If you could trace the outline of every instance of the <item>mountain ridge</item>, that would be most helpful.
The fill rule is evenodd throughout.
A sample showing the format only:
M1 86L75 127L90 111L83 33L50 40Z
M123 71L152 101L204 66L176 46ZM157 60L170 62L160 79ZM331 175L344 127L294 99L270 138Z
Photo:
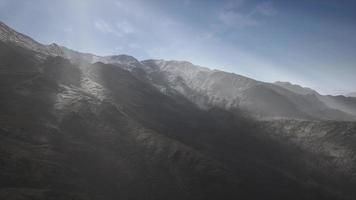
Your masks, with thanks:
M187 61L144 60L140 61L133 57L128 55L122 55L100 56L88 53L82 53L53 43L49 45L42 45L29 37L21 34L1 23L2 32L9 32L19 36L19 42L12 40L17 44L46 56L60 56L68 59L76 63L86 62L89 63L101 62L107 64L114 64L123 67L128 70L134 70L142 76L142 72L136 70L144 70L150 76L165 76L166 83L154 83L160 91L165 91L170 90L170 93L179 93L198 105L200 108L209 108L212 106L219 106L225 109L238 108L250 113L257 118L299 118L329 120L356 120L356 109L348 105L354 105L356 101L351 99L346 99L348 103L346 105L343 98L320 96L316 91L296 85L281 82L273 83L266 83L233 73L216 70L212 70L208 68L195 65ZM264 97L258 95L262 90L265 94L265 97L270 96L270 100L264 101L259 99ZM285 105L284 109L280 110L278 104L272 105L280 100L280 105ZM2 37L2 40L9 41L5 39L14 37ZM145 77L150 81L153 77ZM289 113L301 113L294 115ZM253 101L253 106L249 103ZM163 81L162 77L158 79ZM305 110L304 107L310 107Z

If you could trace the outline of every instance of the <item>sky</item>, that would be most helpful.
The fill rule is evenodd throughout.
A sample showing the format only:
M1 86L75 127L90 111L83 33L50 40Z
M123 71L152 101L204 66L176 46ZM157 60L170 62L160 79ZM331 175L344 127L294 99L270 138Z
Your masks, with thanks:
M356 91L356 0L300 0L296 1L288 0L50 0L0 0L0 20L18 31L46 44L55 43L80 51L103 55L129 54L140 60L149 59L186 60L194 64L235 73L266 82L287 81L314 89L323 94L345 94Z

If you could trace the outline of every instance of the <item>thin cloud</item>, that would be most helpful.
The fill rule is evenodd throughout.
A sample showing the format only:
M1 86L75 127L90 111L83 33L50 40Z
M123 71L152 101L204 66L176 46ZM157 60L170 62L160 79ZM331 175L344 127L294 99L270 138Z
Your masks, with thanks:
M230 1L226 2L224 6L223 5L224 9L229 10L237 9L241 7L243 5L244 1L245 0L232 0L234 1Z
M63 32L70 33L74 32L73 31L73 27L69 26L70 27L65 27L63 28Z
M114 29L112 25L107 22L103 20L99 19L94 22L94 27L99 31L106 34L113 34L119 36L121 36L121 34L120 34Z
M117 28L119 32L121 32L125 34L130 34L135 32L135 29L132 24L127 21L121 21L116 23L116 28Z
M263 2L256 5L253 9L249 9L245 8L245 2L242 0L238 0L240 1L230 1L226 3L223 7L223 10L218 14L218 18L222 24L226 26L226 28L230 29L231 28L242 28L256 26L260 24L260 20L259 19L261 15L264 16L272 16L276 14L277 12L272 2Z
M277 11L274 6L272 2L263 2L261 3L256 6L255 13L257 13L267 16L272 16L277 14Z
M112 24L101 19L94 21L94 27L99 31L106 34L111 34L119 37L123 37L125 35L134 33L135 29L132 25L132 24L126 21L119 21L114 24Z
M191 5L192 1L193 0L184 0L184 5L188 6Z
M252 18L249 16L238 12L232 11L227 11L219 14L219 20L221 20L221 22L229 28L242 28L244 27L255 26L259 24L257 20Z

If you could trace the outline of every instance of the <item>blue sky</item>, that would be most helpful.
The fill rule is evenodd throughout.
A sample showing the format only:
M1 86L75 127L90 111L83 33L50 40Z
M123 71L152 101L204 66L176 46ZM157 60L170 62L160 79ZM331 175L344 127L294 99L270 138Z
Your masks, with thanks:
M181 60L187 60L199 65L233 72L259 80L270 82L277 81L288 81L315 89L324 94L344 94L356 90L356 1L332 0L300 0L296 1L278 0L178 0L63 0L0 0L0 20L21 32L26 34L43 43L57 43L76 50L102 55L119 54L129 54L141 60L153 58Z

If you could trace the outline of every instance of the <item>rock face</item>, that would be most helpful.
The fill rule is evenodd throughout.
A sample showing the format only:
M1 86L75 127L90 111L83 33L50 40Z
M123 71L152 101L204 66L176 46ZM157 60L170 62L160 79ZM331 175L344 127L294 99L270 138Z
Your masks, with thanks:
M268 114L275 108L277 114L284 113L289 106L296 106L290 116L305 116L295 102L306 103L316 101L313 96L306 100L285 89L233 74L197 67L187 62L147 61L141 62L128 55L102 57L73 51L57 45L43 45L1 24L0 63L0 199L191 199L355 199L355 148L356 126L354 122L309 121L287 120L257 121L246 116L245 111L236 106L254 104L257 108L248 112L265 110ZM262 107L264 100L257 100L267 95L271 101L277 101L281 105L270 108ZM288 100L278 100L279 95ZM285 97L282 93L292 96Z

